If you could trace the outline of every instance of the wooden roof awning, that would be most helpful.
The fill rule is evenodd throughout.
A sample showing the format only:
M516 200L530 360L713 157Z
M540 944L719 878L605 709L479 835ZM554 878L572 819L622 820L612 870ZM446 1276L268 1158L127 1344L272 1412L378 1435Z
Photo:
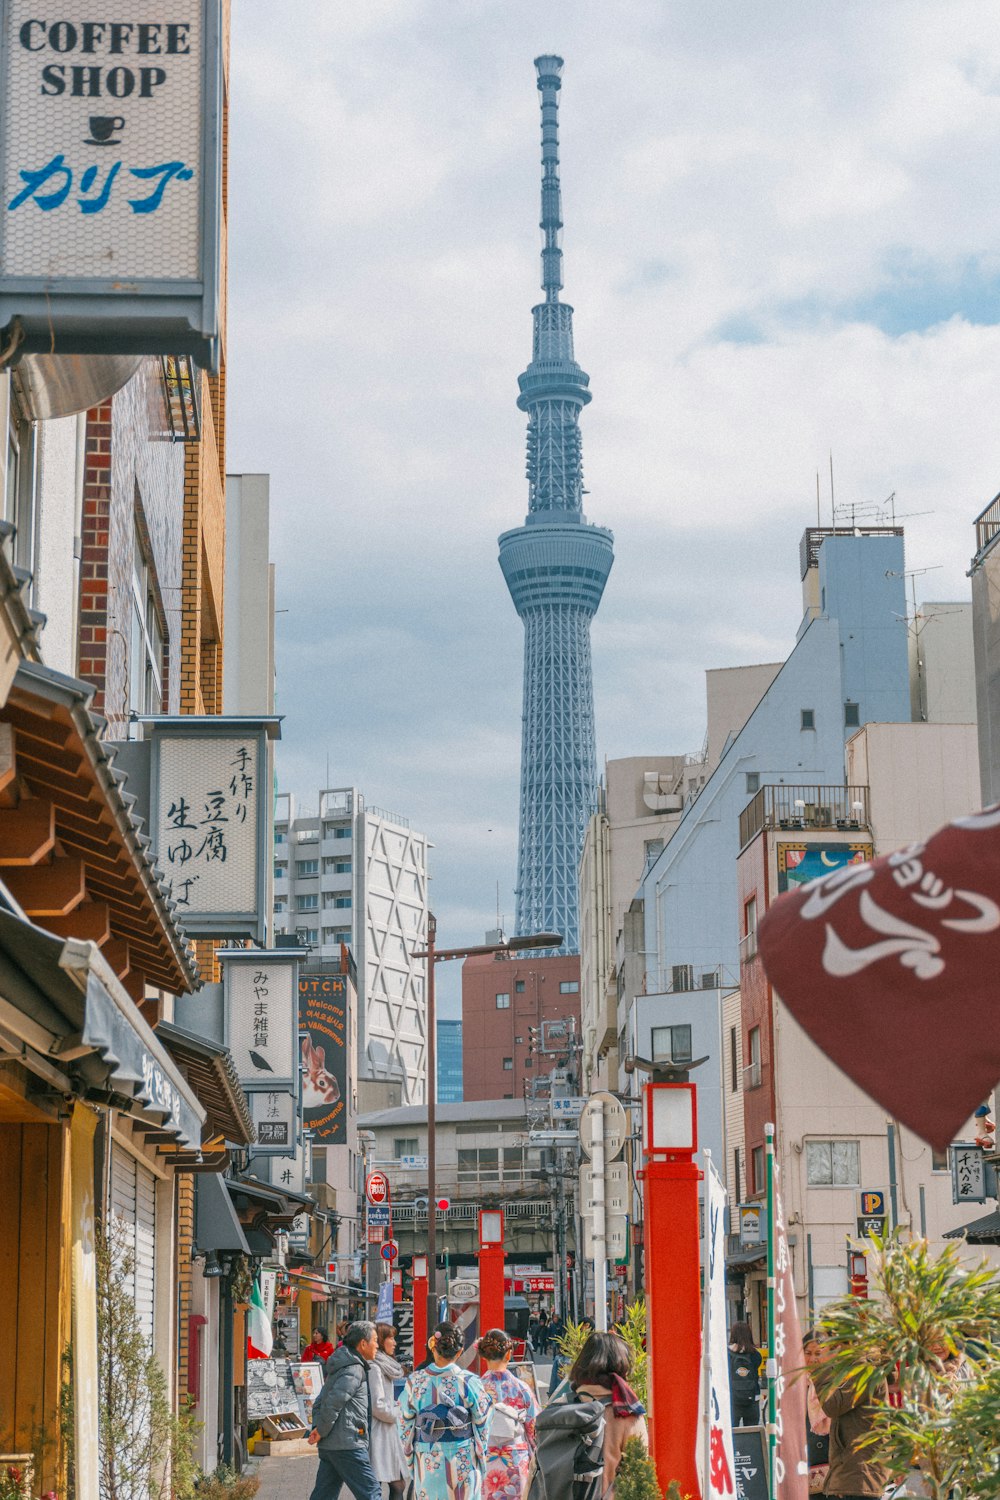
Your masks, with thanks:
M0 714L0 873L29 918L60 936L85 938L97 943L130 994L141 1003L146 985L176 994L195 988L199 980L194 952L176 921L158 869L153 863L122 774L113 768L113 752L99 739L103 723L89 712L92 688L34 662L21 661Z
M162 1022L157 1028L157 1035L178 1064L206 1111L204 1147L217 1140L237 1146L248 1146L256 1139L248 1100L238 1080L231 1055L226 1048L170 1023Z

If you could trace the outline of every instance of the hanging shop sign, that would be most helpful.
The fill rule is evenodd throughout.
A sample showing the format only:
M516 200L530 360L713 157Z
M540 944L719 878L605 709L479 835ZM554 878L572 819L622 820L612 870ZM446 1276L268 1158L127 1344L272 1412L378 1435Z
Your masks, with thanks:
M293 1091L296 1069L297 995L298 959L293 950L229 949L217 953L223 976L225 1046L230 1050L240 1083L247 1089L283 1087Z
M103 0L98 10L81 0L40 7L31 0L0 0L0 344L17 343L17 353L190 355L207 368L218 368L223 98L221 0L175 0L159 14L144 0Z
M277 738L279 720L175 716L142 721L151 745L150 788L150 828L156 861L165 876L180 919L189 936L247 938L265 942L268 921L267 870L271 856L267 738Z
M313 973L300 975L298 984L299 1032L301 1040L301 1067L304 1125L322 1145L342 1145L347 1143L347 1054L348 992L347 977L342 974Z
M256 1136L256 1142L252 1148L254 1155L294 1156L296 1135L296 1101L293 1094L275 1089L259 1089L248 1093Z

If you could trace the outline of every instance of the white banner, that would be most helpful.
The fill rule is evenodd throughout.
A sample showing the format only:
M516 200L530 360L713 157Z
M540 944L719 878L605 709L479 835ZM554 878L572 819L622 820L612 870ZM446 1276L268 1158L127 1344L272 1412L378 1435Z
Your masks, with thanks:
M725 1279L725 1219L726 1189L713 1164L709 1152L705 1150L706 1226L706 1249L707 1261L703 1302L704 1311L702 1349L701 1413L702 1437L698 1455L702 1500L731 1500L736 1492L730 1392Z

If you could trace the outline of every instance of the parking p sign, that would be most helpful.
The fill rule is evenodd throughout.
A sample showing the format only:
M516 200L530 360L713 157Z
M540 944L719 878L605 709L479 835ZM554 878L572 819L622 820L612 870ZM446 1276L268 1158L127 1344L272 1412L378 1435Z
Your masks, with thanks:
M882 1190L863 1190L860 1194L860 1208L861 1216L867 1218L886 1217L886 1193Z

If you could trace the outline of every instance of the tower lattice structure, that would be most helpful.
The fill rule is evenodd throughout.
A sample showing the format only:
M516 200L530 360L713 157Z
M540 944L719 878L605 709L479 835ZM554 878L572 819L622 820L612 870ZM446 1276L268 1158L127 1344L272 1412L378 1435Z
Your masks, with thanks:
M593 808L597 778L590 631L613 561L612 533L588 523L582 511L583 481L580 411L591 399L589 378L573 357L573 308L558 299L562 285L562 213L558 147L558 100L563 60L553 55L535 59L541 108L542 162L541 208L543 301L533 308L533 360L519 379L518 407L528 415L527 450L529 509L523 526L499 536L499 562L525 632L516 928L518 935L547 930L563 934L563 952L579 951L578 869L586 823Z

